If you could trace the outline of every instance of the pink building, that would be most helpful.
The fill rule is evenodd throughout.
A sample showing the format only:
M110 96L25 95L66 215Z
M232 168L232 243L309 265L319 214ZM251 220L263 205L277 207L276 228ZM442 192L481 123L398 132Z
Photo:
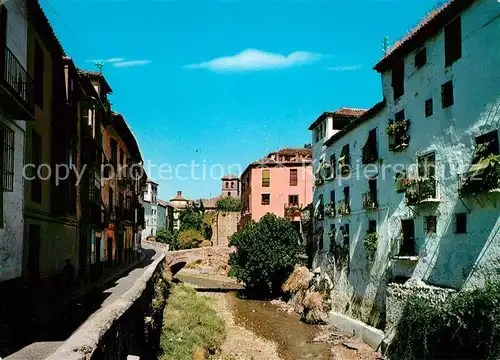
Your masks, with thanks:
M300 221L300 209L306 206L312 202L313 189L312 178L312 150L308 148L284 148L248 165L241 177L242 209L242 217L240 225L244 226L248 221L253 220L257 221L267 213L273 213L281 217L286 217L293 221Z

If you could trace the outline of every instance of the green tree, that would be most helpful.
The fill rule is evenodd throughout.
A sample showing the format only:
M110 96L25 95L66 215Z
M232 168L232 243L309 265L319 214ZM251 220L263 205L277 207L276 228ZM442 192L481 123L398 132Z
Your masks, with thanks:
M180 231L178 237L177 241L178 245L181 250L185 249L198 248L202 243L205 239L201 232L197 230L193 229L188 229L186 230Z
M245 284L246 289L254 296L265 297L279 294L282 285L294 269L299 248L299 236L289 221L268 213L258 222L252 221L244 228L231 237L230 245L236 247L236 251L230 256L231 274Z
M196 205L191 205L193 206L188 206L185 210L181 212L179 218L181 222L181 231L185 230L192 229L200 231L202 230L203 218L203 214Z
M177 241L178 235L178 231L170 231L166 229L162 229L157 231L156 237L156 241L162 243L170 245L170 250L174 250L178 249L178 245Z
M223 197L217 201L216 206L218 211L229 212L239 212L241 209L241 202L239 198L227 196Z

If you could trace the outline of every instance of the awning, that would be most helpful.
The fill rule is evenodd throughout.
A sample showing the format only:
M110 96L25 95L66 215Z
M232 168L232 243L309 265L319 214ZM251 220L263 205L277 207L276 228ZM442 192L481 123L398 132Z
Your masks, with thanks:
M467 171L465 175L467 178L472 177L476 177L481 175L484 174L490 165L490 160L487 158L483 158L482 160L475 164L472 164L468 171Z

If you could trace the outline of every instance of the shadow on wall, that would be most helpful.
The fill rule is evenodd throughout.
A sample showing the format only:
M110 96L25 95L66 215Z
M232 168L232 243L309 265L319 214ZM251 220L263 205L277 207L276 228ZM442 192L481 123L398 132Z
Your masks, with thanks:
M460 212L461 207L458 201L450 215L445 233L441 238L435 253L433 255L436 259L433 267L429 271L428 282L433 285L449 287L459 289L463 287L467 281L476 270L476 266L484 255L499 236L498 218L498 210L494 208L484 209L481 211L473 211L467 215L467 224L480 224L481 229L477 234L472 240L470 234L456 234L454 217L456 212ZM499 194L487 194L480 197L480 202L484 205L493 200L495 204L500 197ZM469 208L480 206L472 197L468 202ZM489 213L492 216L484 216Z

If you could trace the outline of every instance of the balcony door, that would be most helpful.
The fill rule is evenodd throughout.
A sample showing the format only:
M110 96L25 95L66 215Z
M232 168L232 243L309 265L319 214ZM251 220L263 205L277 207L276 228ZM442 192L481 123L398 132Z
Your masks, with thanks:
M400 249L400 256L412 256L416 255L415 242L415 234L414 219L409 219L407 220L402 220L402 241Z

